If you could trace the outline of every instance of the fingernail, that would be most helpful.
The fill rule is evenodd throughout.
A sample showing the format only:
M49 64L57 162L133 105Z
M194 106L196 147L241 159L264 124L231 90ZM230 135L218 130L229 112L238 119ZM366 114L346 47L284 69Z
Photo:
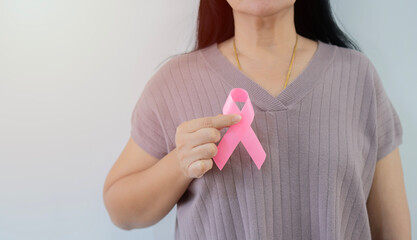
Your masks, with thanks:
M233 124L234 123L236 123L240 121L241 120L241 116L239 115L238 115L236 116L232 119Z

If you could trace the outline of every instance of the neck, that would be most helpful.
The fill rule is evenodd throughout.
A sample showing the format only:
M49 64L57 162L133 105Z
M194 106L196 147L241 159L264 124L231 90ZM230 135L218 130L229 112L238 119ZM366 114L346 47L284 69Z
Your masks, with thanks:
M251 59L275 59L279 56L284 56L288 55L292 52L296 39L296 32L294 22L294 7L292 6L284 9L274 15L263 17L248 15L244 13L234 11L235 33L235 37L234 35L237 50L239 55Z

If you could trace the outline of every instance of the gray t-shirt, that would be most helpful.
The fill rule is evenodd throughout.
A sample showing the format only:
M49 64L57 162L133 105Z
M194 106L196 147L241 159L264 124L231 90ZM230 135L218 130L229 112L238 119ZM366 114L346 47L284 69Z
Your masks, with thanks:
M133 111L131 135L135 142L146 151L159 159L175 148L176 127L184 121L219 114L231 89L244 88L248 93L255 111L255 116L251 126L259 139L266 153L266 160L259 171L241 142L240 142L221 172L216 165L201 178L193 180L177 204L177 216L175 228L175 238L192 240L199 239L237 240L276 239L371 239L366 204L374 174L376 163L402 143L402 127L398 116L385 91L375 67L365 55L357 51L332 45L319 41L318 49L304 70L275 98L235 67L219 50L216 43L203 49L173 57L168 61L149 79ZM228 128L220 130L223 137Z

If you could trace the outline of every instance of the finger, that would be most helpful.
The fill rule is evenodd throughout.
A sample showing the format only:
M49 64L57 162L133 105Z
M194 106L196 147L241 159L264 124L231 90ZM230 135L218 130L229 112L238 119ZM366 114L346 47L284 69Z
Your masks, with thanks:
M192 159L198 159L196 160L205 159L209 159L214 157L217 153L217 148L216 144L212 143L208 143L200 145L199 145L191 149L191 150L189 153L189 158Z
M213 143L209 143L201 145L200 145L191 149L190 151L187 151L187 156L185 156L184 155L182 163L185 168L189 168L191 164L192 164L197 161L204 159L210 159L214 157L217 153L217 146Z
M221 129L225 127L230 126L241 121L238 117L235 122L233 118L237 116L242 117L238 114L225 114L227 115L220 114L216 115L218 116L213 116L194 119L190 120L186 126L187 126L186 132L190 132L188 133L194 132L202 128L212 128Z
M192 133L187 134L184 136L186 141L191 144L193 148L194 147L207 143L213 143L217 142L221 139L221 135L220 130L219 130L215 128L202 128Z
M192 177L197 178L201 178L207 171L211 169L213 165L213 161L210 159L204 159L202 160L198 160L192 163L188 169L189 176Z

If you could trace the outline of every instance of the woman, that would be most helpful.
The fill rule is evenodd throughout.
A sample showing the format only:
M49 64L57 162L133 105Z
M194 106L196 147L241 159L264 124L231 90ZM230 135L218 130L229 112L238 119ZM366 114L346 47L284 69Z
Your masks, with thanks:
M200 0L197 47L194 51L176 56L161 67L148 82L133 111L131 137L119 158L108 175L104 188L104 200L112 221L122 229L144 228L161 220L177 203L176 239L362 239L381 238L410 239L410 221L398 147L402 142L402 128L399 118L384 89L374 66L343 33L334 22L328 1L252 0ZM223 104L232 88L244 88L248 93L256 114L251 126L267 154L261 169L256 168L244 146L240 143L222 170L213 165L213 158L217 153L217 144L230 126L240 121L235 114L221 115Z

